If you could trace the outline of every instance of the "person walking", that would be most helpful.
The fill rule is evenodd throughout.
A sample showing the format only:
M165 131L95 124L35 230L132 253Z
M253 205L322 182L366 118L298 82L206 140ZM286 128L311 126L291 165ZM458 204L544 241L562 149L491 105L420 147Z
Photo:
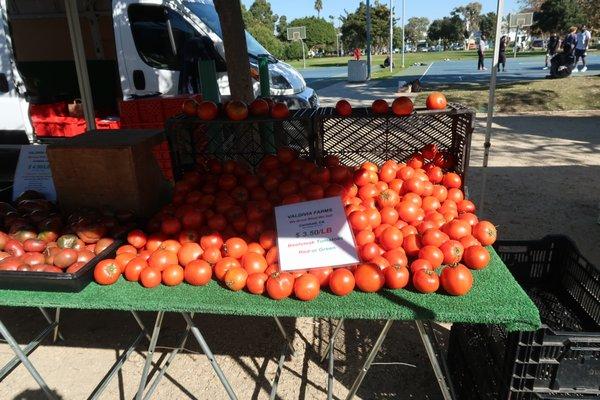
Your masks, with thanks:
M500 72L500 68L502 65L502 71L503 73L506 69L506 52L507 36L503 35L500 40L499 47L498 69L498 72Z
M587 28L584 24L577 36L575 48L575 63L574 67L573 72L579 72L577 65L581 58L583 67L582 66L581 72L587 71L586 59L587 51L591 38L591 33L587 29Z
M486 43L485 36L483 35L482 34L479 40L477 50L478 48L478 70L483 70L483 71L487 70L484 65L484 52L486 48Z
M575 27L571 27L563 42L563 53L568 57L573 57L575 49L577 42L577 28Z
M546 44L547 50L545 60L545 65L543 69L543 70L547 70L549 67L549 60L556 55L557 51L560 46L560 40L557 34L556 33L552 33Z

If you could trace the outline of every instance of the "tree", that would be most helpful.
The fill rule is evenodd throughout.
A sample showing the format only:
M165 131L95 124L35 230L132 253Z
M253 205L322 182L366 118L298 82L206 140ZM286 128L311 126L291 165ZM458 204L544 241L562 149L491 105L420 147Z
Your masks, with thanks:
M539 12L542 4L543 4L545 0L520 0L519 2L522 6L521 12Z
M590 25L597 30L600 29L600 7L597 0L577 0L577 2L580 6L584 15L585 20L589 27Z
M366 6L364 2L360 2L358 7L354 12L350 13L346 11L346 15L341 17L342 25L340 29L342 36L342 42L346 48L351 49L358 47L364 47L366 43ZM379 53L385 51L389 48L389 19L390 15L388 7L382 3L376 2L371 8L371 21L372 51Z
M576 0L546 0L542 5L539 12L534 15L535 22L533 28L545 33L556 32L566 32L570 26L577 26L585 22L583 13Z
M276 29L278 38L283 41L287 41L287 26L288 28L287 18L285 15L281 15L279 19Z
M302 53L303 55L302 47L301 43L298 41L292 41L285 46L285 59L290 60L297 60L302 59Z
M427 32L430 22L428 18L424 17L410 17L405 27L405 37L406 41L416 46L421 40L425 40L427 37Z
M457 14L451 17L445 17L442 19L434 20L430 25L428 31L428 39L435 42L441 41L446 50L450 44L450 43L460 41L463 36L463 22Z
M304 41L308 48L315 49L330 50L334 48L335 44L335 37L336 33L334 25L322 18L321 19L313 16L292 20L289 25L290 27L299 26L306 26L306 38Z
M285 58L285 47L283 42L278 39L268 27L259 24L255 24L247 29L250 34L267 50L277 58Z
M319 19L320 17L320 13L323 8L323 5L322 0L315 0L314 7L318 14Z
M275 24L278 20L278 16L273 14L270 3L266 0L254 0L253 4L249 7L249 14L253 17L253 21L264 26L274 33Z
M252 84L250 76L250 69L248 53L241 7L240 0L215 0L214 4L218 14L221 28L223 33L223 42L227 64L230 91L232 99L244 101L248 103L252 101L254 97Z
M480 15L482 7L481 3L477 2L471 2L464 6L458 7L451 12L451 16L462 16L463 20L465 24L465 29L469 34L477 30L479 26Z
M496 20L497 16L495 12L488 12L487 14L481 15L479 23L479 29L486 37L490 39L495 36L496 26Z

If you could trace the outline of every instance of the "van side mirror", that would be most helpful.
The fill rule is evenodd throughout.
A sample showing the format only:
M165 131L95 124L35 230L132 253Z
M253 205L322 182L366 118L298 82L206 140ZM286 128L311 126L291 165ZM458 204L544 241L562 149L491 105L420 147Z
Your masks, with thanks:
M146 84L145 80L145 76L142 70L134 70L133 73L133 79L134 87L138 90L145 90Z
M7 93L9 90L9 86L6 74L4 73L0 73L0 93Z

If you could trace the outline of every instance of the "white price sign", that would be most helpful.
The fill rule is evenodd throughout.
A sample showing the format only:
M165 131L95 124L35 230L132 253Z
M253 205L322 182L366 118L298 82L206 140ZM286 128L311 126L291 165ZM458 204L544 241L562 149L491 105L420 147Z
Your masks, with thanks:
M46 145L24 145L21 148L14 177L13 190L13 201L21 194L27 190L34 190L42 194L50 201L56 201L56 193L49 163L46 153Z
M275 215L277 228L280 269L284 271L299 270L326 267L334 267L350 265L359 263L356 247L351 229L347 220L343 205L340 196L275 207Z

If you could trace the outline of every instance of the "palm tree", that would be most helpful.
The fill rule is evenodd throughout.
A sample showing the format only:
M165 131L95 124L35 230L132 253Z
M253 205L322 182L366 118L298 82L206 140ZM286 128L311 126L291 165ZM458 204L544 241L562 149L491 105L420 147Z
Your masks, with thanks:
M320 17L320 13L323 8L323 5L322 0L315 0L315 2L314 7L318 14L319 19Z

